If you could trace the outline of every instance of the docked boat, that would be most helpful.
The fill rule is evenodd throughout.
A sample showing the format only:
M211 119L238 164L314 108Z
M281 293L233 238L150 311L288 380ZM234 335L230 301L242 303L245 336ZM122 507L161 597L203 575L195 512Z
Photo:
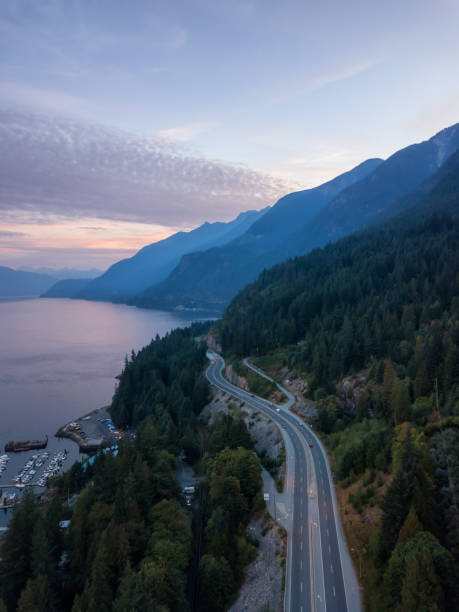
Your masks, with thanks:
M8 442L5 446L5 452L16 452L27 451L29 450L46 448L48 441L48 437L46 436L45 440L30 440L22 442L16 442L12 441Z

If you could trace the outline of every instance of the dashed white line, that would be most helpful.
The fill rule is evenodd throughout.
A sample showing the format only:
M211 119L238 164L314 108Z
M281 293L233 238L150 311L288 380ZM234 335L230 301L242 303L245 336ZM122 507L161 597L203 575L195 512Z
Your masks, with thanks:
M300 589L302 593L303 591L303 582L300 583Z
M333 574L334 572L333 566L334 565L330 564L331 573Z
M335 598L336 596L335 585L334 587L333 585L333 592Z

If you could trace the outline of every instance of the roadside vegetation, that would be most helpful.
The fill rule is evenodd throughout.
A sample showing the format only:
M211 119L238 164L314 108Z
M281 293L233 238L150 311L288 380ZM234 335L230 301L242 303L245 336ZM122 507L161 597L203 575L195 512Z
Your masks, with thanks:
M282 369L288 366L288 351L284 350L278 350L278 351L259 356L253 358L253 364L273 379L277 380L281 380Z
M249 392L265 399L272 399L277 393L277 387L270 381L260 376L248 367L239 359L229 359L228 362L232 367L235 373L246 380L247 382Z
M253 394L266 399L274 400L273 395L276 394L275 398L277 400L278 390L275 384L261 376L249 368L241 360L229 358L228 362L232 367L234 372L239 376L244 378L248 382L249 390ZM263 467L268 471L274 480L278 492L282 492L284 488L285 473L286 465L286 456L285 445L281 437L281 447L280 451L276 457L270 456L266 449L256 451ZM261 419L260 413L257 413L256 419Z

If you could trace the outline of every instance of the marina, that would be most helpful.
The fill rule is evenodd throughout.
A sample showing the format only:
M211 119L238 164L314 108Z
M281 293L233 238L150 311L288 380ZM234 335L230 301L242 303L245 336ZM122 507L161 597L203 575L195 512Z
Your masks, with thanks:
M46 494L47 489L41 483L50 462L56 453L66 450L67 454L59 473L70 468L74 462L84 460L87 451L96 451L105 443L115 443L120 434L105 412L87 414L96 407L108 406L113 395L116 379L123 367L125 353L142 348L156 334L163 335L175 327L181 327L189 323L188 317L157 311L143 311L134 307L75 300L32 299L28 300L0 302L0 318L2 322L2 342L0 346L0 381L2 412L0 439L0 457L9 441L42 442L48 437L46 448L22 451L28 444L20 444L21 452L9 451L0 465L0 540L14 510L9 494L14 491L18 500L30 488L39 495ZM40 455L48 451L49 457L41 466L35 465L25 474L32 477L29 482L12 482L34 455ZM69 427L66 438L54 437L59 427L76 422L80 424L80 428Z
M49 479L59 473L65 460L67 459L68 453L66 449L54 453L50 461L48 452L34 455L27 461L16 475L12 478L10 483L0 485L0 489L7 489L12 488L23 489L27 486L34 486L45 487ZM8 507L4 501L0 507ZM14 502L14 496L10 501Z

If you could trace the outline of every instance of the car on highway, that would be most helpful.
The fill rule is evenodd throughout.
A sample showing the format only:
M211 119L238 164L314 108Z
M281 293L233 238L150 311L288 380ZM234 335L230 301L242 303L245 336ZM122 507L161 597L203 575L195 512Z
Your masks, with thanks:
M309 443L309 447L312 448L313 448L314 445L311 443Z

